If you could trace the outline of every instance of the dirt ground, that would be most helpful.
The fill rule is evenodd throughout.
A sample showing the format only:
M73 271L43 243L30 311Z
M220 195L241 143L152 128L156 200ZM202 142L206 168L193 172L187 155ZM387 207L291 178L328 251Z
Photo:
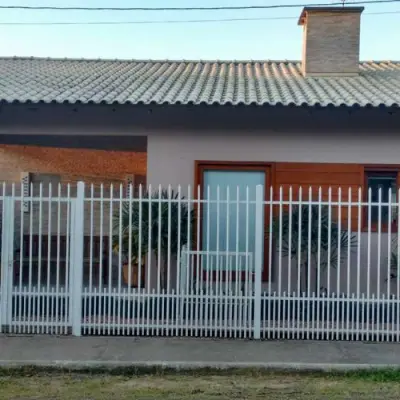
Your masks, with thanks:
M233 399L304 400L373 399L396 400L400 398L400 380L383 381L350 377L285 374L251 374L201 375L187 374L127 376L69 374L65 373L34 376L10 376L4 375L0 377L0 398L10 400L70 400L135 399L158 400L164 399L181 400L191 399L204 400L218 399L223 400Z

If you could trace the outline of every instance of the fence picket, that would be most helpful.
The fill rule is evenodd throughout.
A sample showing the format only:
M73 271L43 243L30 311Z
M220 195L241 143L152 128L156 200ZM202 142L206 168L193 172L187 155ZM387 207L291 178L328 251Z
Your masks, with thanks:
M261 339L261 301L262 303L261 295L263 260L263 231L264 211L263 213L264 203L263 194L264 190L263 186L258 185L256 189L255 220L255 252L254 275L254 339Z

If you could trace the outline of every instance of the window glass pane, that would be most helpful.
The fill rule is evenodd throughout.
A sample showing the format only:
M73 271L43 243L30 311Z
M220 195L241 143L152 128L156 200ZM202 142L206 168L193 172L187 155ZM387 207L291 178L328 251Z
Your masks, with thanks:
M381 216L380 221L383 223L389 223L389 208L387 203L389 203L389 195L391 196L390 201L394 204L397 200L397 178L396 174L378 175L370 174L368 177L368 187L371 191L371 199L372 203L371 210L371 222L379 222L379 199L381 202ZM392 208L392 221L393 219L393 206Z
M209 202L204 204L203 213L202 250L209 255L203 258L203 267L212 270L246 270L246 261L249 268L253 268L254 264L255 229L255 211L256 189L257 185L265 185L265 173L254 171L205 171L204 176L204 196ZM240 253L240 257L236 257L237 248ZM247 194L247 187L249 203L246 204ZM218 197L220 201L217 203Z

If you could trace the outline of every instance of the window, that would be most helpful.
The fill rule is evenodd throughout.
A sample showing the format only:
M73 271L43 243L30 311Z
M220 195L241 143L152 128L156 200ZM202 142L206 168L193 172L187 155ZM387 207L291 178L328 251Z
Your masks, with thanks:
M398 172L378 172L370 171L366 173L367 193L367 199L371 199L372 204L370 213L371 223L376 226L376 224L387 225L396 221L397 221L397 180ZM389 204L392 203L391 212L389 212ZM381 204L379 207L379 201Z
M267 197L270 183L271 171L271 165L266 163L220 162L196 161L196 188L198 184L201 189L201 196L205 201L201 207L201 221L200 226L201 230L199 240L200 250L207 255L200 264L204 273L210 273L215 277L221 270L224 276L230 276L234 281L239 273L241 277L254 262L255 240L255 203L256 189L257 185L264 185ZM269 279L268 270L268 234L264 234L263 258L264 262L262 274L264 282ZM269 212L266 207L263 218L264 228L268 226Z

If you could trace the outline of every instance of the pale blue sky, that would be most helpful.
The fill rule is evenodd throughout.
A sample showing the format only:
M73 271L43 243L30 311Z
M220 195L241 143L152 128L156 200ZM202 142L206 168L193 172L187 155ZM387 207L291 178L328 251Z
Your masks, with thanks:
M301 54L301 29L296 22L301 10L300 6L294 9L234 11L145 12L66 12L0 10L0 22L38 22L73 21L121 21L199 19L268 17L294 17L294 19L273 19L261 21L137 25L49 26L0 26L0 56L44 56L57 57L167 59L299 59ZM400 2L391 4L367 5L362 18L361 51L361 58L365 60L390 59L400 59ZM129 6L166 7L236 5L263 5L283 3L306 3L300 0L204 0L200 1L192 0L0 0L0 5L96 6ZM371 13L397 11L397 14L367 15ZM314 0L308 3L332 2L328 0Z

